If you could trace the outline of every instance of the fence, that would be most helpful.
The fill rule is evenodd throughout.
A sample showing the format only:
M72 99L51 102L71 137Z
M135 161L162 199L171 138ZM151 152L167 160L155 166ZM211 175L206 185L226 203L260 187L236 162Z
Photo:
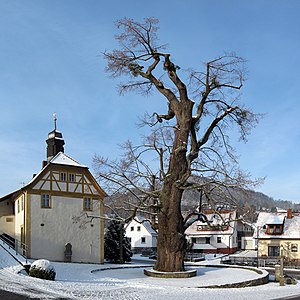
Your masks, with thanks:
M19 240L12 237L7 234L3 233L1 233L0 236L0 240L10 248L8 249L13 249L13 252L14 250L16 256L19 255L21 255L26 261L26 265L27 263L27 251L28 249L26 245Z
M221 258L221 263L225 264L244 265L252 266L265 267L273 267L280 264L280 257L248 257L230 256L226 256ZM300 261L298 260L294 260L286 258L284 258L284 267L292 268L296 269L300 269Z

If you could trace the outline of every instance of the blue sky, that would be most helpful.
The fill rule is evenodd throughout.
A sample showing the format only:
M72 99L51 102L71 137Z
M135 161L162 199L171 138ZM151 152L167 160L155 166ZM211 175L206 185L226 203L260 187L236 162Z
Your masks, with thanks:
M226 51L233 51L248 60L248 79L243 89L244 103L256 112L267 114L250 136L247 144L236 144L241 166L255 177L266 176L266 182L258 189L273 198L300 202L300 157L299 153L300 139L300 58L300 1L294 0L285 1L269 0L236 1L226 0L147 1L53 0L0 0L0 112L0 197L19 188L40 170L42 162L46 157L46 136L53 128L52 114L56 111L58 118L58 129L63 133L66 143L65 152L87 166L91 166L93 154L98 154L113 158L120 153L117 145L130 138L137 143L141 134L135 126L138 116L153 109L164 109L166 103L158 96L143 98L134 94L119 96L116 87L118 80L110 79L104 70L105 64L101 52L115 48L114 36L117 32L113 22L124 17L140 20L145 17L154 16L160 20L159 36L162 43L166 43L173 58L183 68L196 67Z

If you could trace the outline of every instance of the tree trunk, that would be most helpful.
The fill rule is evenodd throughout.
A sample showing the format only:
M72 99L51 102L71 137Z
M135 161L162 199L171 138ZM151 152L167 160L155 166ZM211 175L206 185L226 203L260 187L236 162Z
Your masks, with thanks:
M160 202L162 206L161 210L158 215L158 228L157 251L157 260L155 269L159 271L170 272L177 272L184 271L184 260L186 249L186 241L184 231L184 227L183 218L181 212L181 203L183 191L178 184L182 177L186 175L188 167L186 155L191 121L193 102L187 101L187 105L177 115L177 125L175 131L174 142L167 175L160 198Z
M156 264L155 269L159 271L170 272L175 272L184 271L184 259L186 246L186 242L184 234L183 224L183 220L180 209L180 204L182 195L182 191L175 188L173 188L170 193L168 192L163 195L161 199L164 204L163 210L159 213L158 220L158 228L157 251L157 260Z

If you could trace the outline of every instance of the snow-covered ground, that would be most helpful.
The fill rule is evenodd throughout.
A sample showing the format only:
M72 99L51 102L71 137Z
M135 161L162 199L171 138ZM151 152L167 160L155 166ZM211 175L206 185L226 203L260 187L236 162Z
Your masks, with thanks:
M143 273L144 267L152 268L148 260L135 256L135 261L131 264L126 264L125 267L120 265L105 264L105 265L53 263L57 273L56 281L48 281L30 277L23 273L19 274L20 267L12 257L0 246L0 289L4 289L13 292L25 294L31 297L46 299L54 299L58 297L72 299L109 299L144 300L162 299L166 300L189 299L232 299L230 300L239 299L275 299L295 295L300 293L300 284L280 287L278 283L270 283L261 286L242 288L213 289L200 287L216 284L244 281L258 276L255 272L247 270L227 268L206 267L199 264L192 266L192 268L197 268L197 276L192 278L182 279L163 279L147 277ZM219 260L211 258L210 263L217 263ZM208 262L202 262L203 265Z

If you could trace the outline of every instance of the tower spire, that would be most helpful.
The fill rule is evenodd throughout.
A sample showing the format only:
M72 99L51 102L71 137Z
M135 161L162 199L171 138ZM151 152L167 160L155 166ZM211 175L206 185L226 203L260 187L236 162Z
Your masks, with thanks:
M54 127L55 132L57 129L57 114L55 113L53 113Z
M64 143L63 137L61 132L57 131L57 117L56 113L53 113L54 128L55 129L48 134L48 139L46 140L47 146L47 160L48 162L56 155L60 152L64 152L64 147L65 141Z

